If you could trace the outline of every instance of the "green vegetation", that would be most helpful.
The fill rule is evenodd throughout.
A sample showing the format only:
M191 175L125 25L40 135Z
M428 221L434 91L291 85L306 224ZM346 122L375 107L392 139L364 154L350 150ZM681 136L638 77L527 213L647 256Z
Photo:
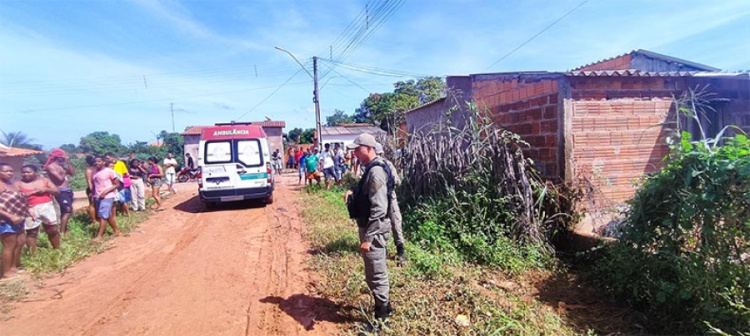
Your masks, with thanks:
M750 245L750 142L744 134L727 139L721 147L710 141L689 141L691 134L684 133L673 147L667 165L662 171L646 179L627 211L620 244L609 246L600 251L594 272L594 277L617 297L652 315L652 329L672 333L685 333L706 332L710 326L732 333L750 333L750 261L748 252Z
M587 256L595 263L590 278L619 299L625 301L650 316L646 326L649 330L661 333L680 334L708 333L724 335L750 335L750 141L737 127L727 126L714 137L707 137L704 129L708 128L706 115L713 111L711 104L713 95L705 87L690 90L675 102L678 110L674 133L667 139L670 144L670 153L665 159L666 165L661 171L645 178L624 214L624 220L619 230L619 243L609 245ZM695 135L681 130L688 128L698 129ZM726 131L737 133L732 137L723 137Z
M391 295L396 312L391 321L389 335L576 335L588 332L586 328L580 329L565 321L552 306L531 297L534 287L526 277L509 278L495 267L481 266L465 261L458 253L423 249L408 240L414 237L410 230L406 246L409 261L406 267L397 267L393 260L395 248L391 238L388 264L391 287ZM348 217L343 200L343 194L340 190L324 191L316 187L307 187L300 201L302 216L308 223L307 236L315 253L311 261L312 267L322 278L316 288L323 296L334 300L343 307L339 312L349 324L345 334L357 334L360 330L360 322L365 322L372 310L372 300L364 280L363 263L357 248L359 244L355 225ZM469 326L460 326L456 322L458 315L465 315L470 321Z
M98 228L98 223L94 224L86 213L78 213L71 218L68 225L69 235L62 237L61 248L57 250L52 249L43 230L40 230L37 253L33 255L26 250L21 258L22 268L36 275L43 275L49 273L59 272L92 254L102 252L107 249L106 244L92 244L91 239ZM123 234L127 234L133 231L138 224L146 220L148 216L148 212L131 212L131 217L117 216L117 224Z
M444 125L424 135L419 133L411 134L403 158L391 158L402 167L403 183L397 190L399 200L403 202L404 227L411 235L412 240L422 248L434 252L455 254L467 261L493 266L511 273L519 273L529 269L546 267L552 256L550 237L570 224L572 216L551 216L572 213L573 198L560 191L554 186L544 182L534 173L531 163L524 158L521 148L529 146L515 134L499 130L488 120L475 113L475 117L462 130ZM391 148L385 151L386 155L396 152Z

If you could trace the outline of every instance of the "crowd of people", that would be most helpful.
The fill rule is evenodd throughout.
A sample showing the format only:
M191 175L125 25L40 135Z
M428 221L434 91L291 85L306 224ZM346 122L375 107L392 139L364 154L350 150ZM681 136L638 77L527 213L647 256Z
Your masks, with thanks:
M68 234L68 223L73 211L74 196L70 181L75 174L75 168L66 152L60 149L55 149L50 152L48 161L41 167L31 164L24 165L20 172L20 179L14 179L16 173L10 164L0 162L0 231L2 267L0 278L14 276L19 270L21 252L26 245L31 253L35 253L40 229L44 230L53 249L60 249L61 235ZM127 159L121 159L112 153L101 155L91 155L84 158L88 166L84 174L86 179L88 204L86 211L98 228L91 241L99 242L109 225L115 235L121 235L115 218L118 208L124 216L130 216L130 211L146 211L146 188L151 187L150 195L155 201L151 209L158 211L163 210L160 189L165 183L170 193L175 194L174 184L177 178L178 161L170 153L162 160L152 156L144 162L136 158L136 153L131 153ZM195 169L193 160L188 153L186 159L187 169Z
M340 144L336 143L331 151L331 144L324 144L324 151L320 151L316 148L310 148L306 150L298 149L297 148L290 150L286 166L287 169L291 169L298 170L299 174L298 184L306 183L311 185L316 181L321 187L325 181L325 190L329 190L333 184L340 186L343 177L348 171L357 176L358 172L359 162L352 151L344 151Z

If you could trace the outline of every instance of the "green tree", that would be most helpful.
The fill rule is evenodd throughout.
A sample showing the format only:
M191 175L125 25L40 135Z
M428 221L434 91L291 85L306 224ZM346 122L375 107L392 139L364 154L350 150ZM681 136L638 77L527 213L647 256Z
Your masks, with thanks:
M299 128L295 128L291 130L290 130L287 135L287 141L296 143L300 141L300 136L304 131L303 129Z
M378 125L383 129L392 133L396 129L398 124L403 120L405 112L422 104L428 103L443 96L446 87L444 81L439 77L426 77L415 81L416 80L399 81L394 84L394 91L386 93L374 93L369 95L360 105L355 111L353 116L355 122L359 122L370 123Z
M314 134L315 130L314 128L311 128L304 130L300 137L300 143L303 144L312 144L313 142Z
M178 161L181 161L184 155L184 139L180 134L175 132L171 133L162 130L159 135L159 138L164 144L167 149L167 151L172 153L174 157L176 157Z
M35 143L36 139L30 137L24 133L20 132L8 132L0 131L2 134L2 138L0 138L0 143L6 146L11 147L30 149L37 150L41 150L42 146Z
M354 121L353 117L347 114L343 111L338 109L335 109L334 114L326 117L326 125L329 126L335 126L340 124L349 123L353 123Z
M65 151L66 153L71 154L75 153L77 152L77 148L76 145L72 144L64 144L59 147L59 148Z
M83 153L88 153L103 154L110 152L117 154L122 154L125 149L118 134L110 134L105 131L96 131L80 139L79 147L79 151Z

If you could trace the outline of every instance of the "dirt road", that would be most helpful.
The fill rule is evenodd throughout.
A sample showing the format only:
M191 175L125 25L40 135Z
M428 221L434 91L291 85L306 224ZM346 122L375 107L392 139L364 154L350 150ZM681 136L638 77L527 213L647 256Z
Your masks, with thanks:
M0 335L329 335L335 333L336 308L330 301L308 295L307 286L312 277L306 267L307 249L302 234L303 227L295 201L297 196L296 175L278 177L274 204L265 207L261 204L235 204L206 212L194 191L180 192L165 203L169 210L155 214L128 237L122 237L110 242L112 249L91 257L69 269L66 273L47 280L11 312L12 319L0 323Z

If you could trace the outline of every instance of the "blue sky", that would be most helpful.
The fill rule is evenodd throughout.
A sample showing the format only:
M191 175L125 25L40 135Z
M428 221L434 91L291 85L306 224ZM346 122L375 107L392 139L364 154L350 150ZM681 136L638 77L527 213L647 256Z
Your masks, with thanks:
M23 131L49 149L65 143L78 143L80 137L97 130L119 134L126 145L137 140L155 141L154 133L172 129L169 103L174 103L175 129L235 120L262 120L266 117L287 122L287 131L294 127L313 128L312 81L289 56L273 48L278 45L294 53L310 69L311 56L329 57L329 47L366 7L372 16L384 0L318 1L72 1L0 0L0 131ZM638 49L649 50L729 70L750 70L750 1L649 1L591 0L495 66L487 67L581 3L577 0L540 1L407 0L381 25L368 28L369 37L343 60L347 63L414 74L446 75L525 70L564 70ZM320 71L329 75L321 80L321 107L323 118L337 108L352 113L369 92L391 91L393 82L404 78L380 76L339 67L331 73L324 62ZM259 104L288 79L288 83L263 103ZM342 49L334 47L334 57Z

